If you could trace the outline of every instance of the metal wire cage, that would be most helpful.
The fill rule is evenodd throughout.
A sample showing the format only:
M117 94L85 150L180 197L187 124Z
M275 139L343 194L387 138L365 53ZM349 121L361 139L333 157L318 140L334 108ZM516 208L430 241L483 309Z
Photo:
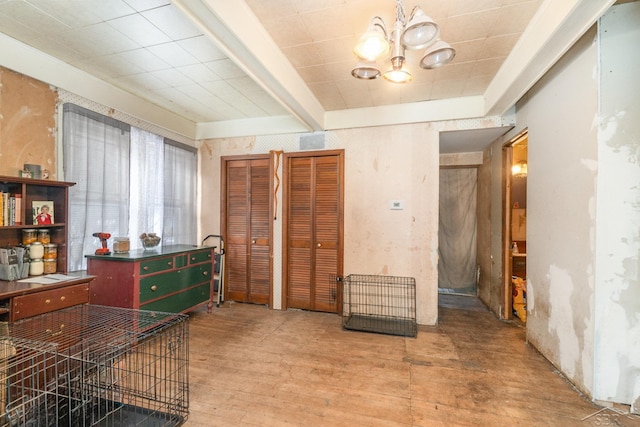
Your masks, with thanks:
M188 315L154 312L89 305L80 305L8 324L7 336L0 338L1 363L0 426L130 426L134 425L155 426L176 426L185 423L188 413Z
M344 277L343 286L343 310L342 325L344 329L370 332L411 337L417 336L416 308L416 292L415 279L408 277L354 274Z

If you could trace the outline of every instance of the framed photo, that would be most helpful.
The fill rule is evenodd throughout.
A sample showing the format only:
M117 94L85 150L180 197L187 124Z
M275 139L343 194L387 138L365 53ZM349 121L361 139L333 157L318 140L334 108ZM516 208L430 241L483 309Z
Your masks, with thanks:
M33 225L39 225L54 224L54 201L32 201L33 215Z

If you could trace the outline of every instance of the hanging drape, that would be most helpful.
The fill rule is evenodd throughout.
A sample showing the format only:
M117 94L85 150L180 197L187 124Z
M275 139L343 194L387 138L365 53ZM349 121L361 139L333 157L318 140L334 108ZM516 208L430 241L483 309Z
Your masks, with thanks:
M440 170L439 225L439 240L438 285L441 290L476 295L476 260L477 248L476 244L477 204L477 168L459 168L453 169L445 168Z
M163 230L163 235L167 237L166 244L193 244L197 237L197 230L196 217L191 209L185 209L185 207L195 207L197 203L197 178L196 174L197 166L197 152L195 148L187 147L169 140L165 140L164 149L164 176L173 178L164 180L164 200L163 209L164 213Z
M137 239L142 233L155 233L166 238L162 232L162 228L164 213L163 209L164 187L163 183L164 179L164 146L162 137L146 131L133 127L131 131L131 166L130 170L131 180L130 230L131 236Z
M77 183L69 190L68 237L68 271L82 270L86 268L85 254L92 253L96 250L96 238L92 237L92 233L105 231L126 237L128 231L130 126L113 119L71 104L65 104L63 119L63 158L64 180Z

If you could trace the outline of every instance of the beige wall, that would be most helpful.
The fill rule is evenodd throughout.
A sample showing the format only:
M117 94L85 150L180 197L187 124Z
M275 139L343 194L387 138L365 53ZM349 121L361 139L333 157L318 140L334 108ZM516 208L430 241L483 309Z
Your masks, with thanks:
M417 319L419 324L436 324L437 318L438 170L439 166L438 149L439 134L429 123L334 131L325 133L325 149L345 149L344 274L374 274L415 277L417 284ZM299 151L298 134L266 137L207 140L200 146L202 213L216 212L210 215L202 214L200 232L202 236L219 233L220 156L266 153L270 150ZM279 308L281 267L281 225L279 219L274 222L274 308ZM404 210L392 210L389 205L394 199L404 202Z
M4 68L0 67L0 175L17 176L25 163L40 165L42 169L49 169L51 179L56 179L55 139L56 135L55 122L55 117L57 94L54 89L43 83Z

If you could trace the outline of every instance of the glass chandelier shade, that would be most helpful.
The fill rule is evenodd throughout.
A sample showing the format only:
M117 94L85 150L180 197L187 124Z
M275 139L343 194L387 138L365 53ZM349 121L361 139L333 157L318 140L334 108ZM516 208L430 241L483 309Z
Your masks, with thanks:
M447 43L439 39L437 42L427 49L420 62L420 67L424 69L433 69L438 68L451 62L455 56L455 50Z
M416 50L417 49L424 49L436 40L440 31L439 26L418 7L415 7L412 13L410 20L407 24L402 35L402 44L408 49Z
M386 31L384 27L384 23L380 17L374 17L371 22L368 29L360 38L354 48L354 52L359 58L371 61L374 61L380 57L387 54L390 47L389 42L387 39Z

